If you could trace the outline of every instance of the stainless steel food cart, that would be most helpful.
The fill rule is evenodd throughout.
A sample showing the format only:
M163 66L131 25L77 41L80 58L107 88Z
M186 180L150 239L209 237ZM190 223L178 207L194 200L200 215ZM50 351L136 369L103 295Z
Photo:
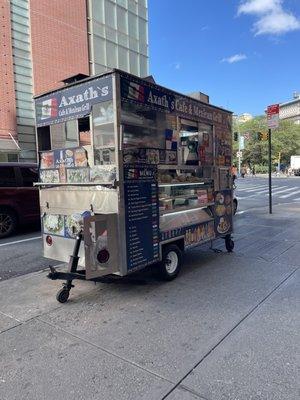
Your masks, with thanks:
M166 280L174 279L181 269L183 250L224 237L226 249L232 251L234 244L231 236L233 228L232 215L232 182L230 173L232 150L231 126L232 120L231 112L160 86L147 79L142 79L118 70L113 70L102 75L90 77L44 94L35 98L37 137L40 159L40 202L45 257L69 263L68 271L62 272L50 266L49 278L66 280L57 296L58 301L66 302L74 279L96 280L104 276L113 274L123 276L151 265Z

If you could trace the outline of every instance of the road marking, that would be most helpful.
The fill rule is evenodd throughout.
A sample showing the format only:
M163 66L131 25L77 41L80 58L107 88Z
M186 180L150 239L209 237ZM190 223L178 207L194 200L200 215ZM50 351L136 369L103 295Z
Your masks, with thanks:
M261 185L259 186L250 186L250 189L249 187L247 188L242 188L240 189L238 188L239 191L250 191L248 192L252 191L264 189L267 186L265 185Z
M287 189L281 190L279 189L285 188L288 186L284 186L278 187L274 189L273 185L272 187L272 193L276 193L274 194L286 192Z
M1 247L14 244L30 241L40 239L43 237L41 236L37 237L36 237L25 239L19 240L17 241L9 242L1 244L0 243L0 247Z
M278 196L281 198L288 198L289 197L300 193L300 190L298 190L296 191L291 193L287 193L289 194Z
M277 195L279 193L283 193L288 192L292 190L299 189L297 187L293 187L291 188L279 191L276 191L275 195L276 194ZM278 197L283 197L281 196L280 196Z

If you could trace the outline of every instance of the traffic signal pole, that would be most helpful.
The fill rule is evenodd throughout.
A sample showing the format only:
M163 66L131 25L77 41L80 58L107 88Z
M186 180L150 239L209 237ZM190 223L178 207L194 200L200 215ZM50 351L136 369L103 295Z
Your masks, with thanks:
M268 152L269 172L268 170L269 174L269 214L272 214L272 175L271 177L272 169L272 162L271 155L272 157L271 144L271 129L269 129L268 132Z

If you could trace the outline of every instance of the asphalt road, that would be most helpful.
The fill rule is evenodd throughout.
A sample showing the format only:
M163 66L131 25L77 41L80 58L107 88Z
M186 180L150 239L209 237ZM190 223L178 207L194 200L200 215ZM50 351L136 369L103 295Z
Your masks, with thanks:
M35 228L27 228L18 234L6 239L0 240L0 281L10 278L14 276L26 274L30 272L38 271L48 267L49 264L54 265L58 264L58 261L46 259L42 257L42 241L40 231ZM268 178L248 177L243 179L239 178L237 181L236 195L238 199L238 213L242 214L250 209L268 206ZM294 177L290 178L273 178L273 204L281 204L295 202L300 202L300 177Z
M268 206L269 202L268 177L247 177L245 178L238 178L236 182L236 187L235 194L238 200L238 212L244 212L250 209ZM300 177L278 178L273 176L272 181L272 204L286 204L296 202L300 202Z
M25 274L43 269L49 265L49 260L42 257L42 245L41 232L36 228L32 228L22 229L22 231L15 235L5 239L0 239L0 281L19 275Z

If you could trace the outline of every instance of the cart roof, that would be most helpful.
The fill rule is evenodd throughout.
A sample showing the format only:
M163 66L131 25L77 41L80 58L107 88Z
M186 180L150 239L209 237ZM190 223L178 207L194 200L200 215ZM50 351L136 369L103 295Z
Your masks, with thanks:
M92 81L99 78L114 74L114 73L118 73L123 76L144 82L146 84L155 88L167 91L175 95L181 96L203 105L232 114L233 112L224 108L213 105L210 103L206 103L202 101L188 95L173 90L163 86L156 83L149 82L148 80L118 69L111 69L106 72L88 77L84 79L76 81L52 90L40 94L33 97L34 99L38 99L44 96L61 91L68 89L71 87L76 86L89 81Z

